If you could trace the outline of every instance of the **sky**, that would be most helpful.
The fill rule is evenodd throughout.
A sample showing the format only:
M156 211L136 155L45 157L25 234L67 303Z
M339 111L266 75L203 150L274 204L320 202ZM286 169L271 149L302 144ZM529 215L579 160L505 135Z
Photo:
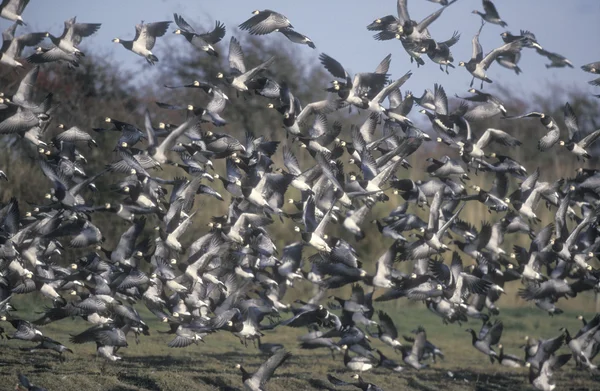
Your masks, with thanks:
M467 70L458 66L447 75L426 57L425 66L417 69L398 41L375 42L366 26L379 17L396 13L396 0L205 0L201 1L163 0L115 0L93 1L69 0L32 0L22 15L30 29L61 35L64 20L76 15L79 22L103 23L101 29L81 44L86 49L97 48L111 60L137 73L137 83L151 76L151 66L142 58L111 42L112 38L132 39L135 33L134 26L142 20L147 22L173 20L173 12L179 13L200 32L212 29L215 20L221 20L228 28L227 35L216 47L223 53L227 53L232 28L249 18L255 9L272 9L287 16L296 30L308 36L315 42L317 50L294 44L280 34L275 33L260 38L266 40L279 40L293 47L300 56L307 56L318 65L318 54L324 52L336 59L351 73L374 71L379 62L388 54L392 53L391 78L396 79L411 69L414 75L404 86L416 94L441 82L449 95L466 93L472 78ZM519 75L494 63L488 71L488 75L495 83L525 95L535 92L546 93L551 83L557 83L569 89L576 88L588 93L600 94L600 88L586 84L596 76L583 72L579 66L600 60L600 22L600 0L494 0L500 15L508 24L507 30L517 34L521 28L535 32L538 41L545 49L562 54L574 64L575 68L545 69L547 59L538 55L534 49L524 49L519 65L524 72ZM461 39L452 49L456 65L461 61L468 61L471 56L471 39L480 26L480 17L470 12L476 9L482 11L481 0L460 0L451 5L429 29L434 39L442 41L450 38L455 30L461 32ZM171 50L195 50L184 38L170 33L176 28L174 22L166 38L158 38L153 53L160 58L167 56ZM498 25L486 24L479 38L485 53L503 44L500 35L505 29ZM424 0L408 0L408 7L411 18L419 21L439 8L437 4ZM0 29L4 30L11 23L0 18ZM483 89L492 91L492 85L487 84ZM239 36L247 32L235 32Z

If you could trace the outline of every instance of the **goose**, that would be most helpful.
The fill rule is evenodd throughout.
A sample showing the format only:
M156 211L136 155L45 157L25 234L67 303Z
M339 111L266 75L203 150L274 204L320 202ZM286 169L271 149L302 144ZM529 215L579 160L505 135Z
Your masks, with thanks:
M226 33L226 29L224 24L216 20L214 29L209 32L202 34L198 34L192 26L187 23L183 17L174 12L174 19L179 28L174 31L174 34L182 35L192 45L212 56L217 57L219 56L218 52L212 46L221 41L224 37Z
M3 32L3 41L2 46L0 49L0 64L4 64L13 67L23 67L23 64L17 60L20 57L23 50L26 46L34 46L40 43L45 38L46 34L42 32L25 34L17 37L11 37L12 34L6 35L6 32ZM16 22L11 28L13 34L17 25Z
M247 31L252 35L264 35L287 28L293 28L291 22L283 15L274 11L266 9L267 10L256 10L252 12L253 16L238 26L242 31Z
M466 155L470 156L472 158L481 158L485 156L483 149L493 142L509 147L520 146L522 143L511 135L502 130L498 129L488 128L477 141L478 142L473 143L473 135L469 128L465 142L460 141L456 144L460 147L460 152L461 156Z
M397 340L398 336L398 332L392 320L386 312L379 310L378 315L379 322L378 323L378 332L377 336L382 342L396 350L402 346L401 342Z
M359 108L365 109L369 107L369 99L381 91L388 79L387 69L389 60L387 56L382 62L376 71L372 73L356 73L353 79L338 61L324 53L320 53L319 59L324 68L333 76L337 78L344 79L344 82L334 81L331 92L336 92L342 100ZM407 78L411 76L404 76Z
M25 8L28 4L30 0L3 0L0 6L0 17L8 20L13 21L20 25L26 25L22 17L22 12L23 14Z
M469 180L470 179L466 173L466 172L459 162L446 155L439 160L432 158L425 159L431 163L425 170L432 176L447 178L445 177L457 176L463 179Z
M244 389L250 391L263 391L266 384L274 374L275 370L291 357L292 354L281 348L262 364L256 372L252 373L248 373L241 364L236 364L236 368L240 370L242 374L242 380L244 385Z
M445 72L449 75L448 67L454 68L454 65L452 63L454 59L451 53L450 48L458 42L460 38L460 34L456 30L450 39L442 42L437 42L432 39L429 42L427 49L427 54L430 59L434 62L440 65L440 70L444 71L443 65L445 67Z
M34 53L27 58L28 63L38 64L52 62L66 63L68 68L72 70L79 67L79 57L74 53L67 53L57 47L47 48L37 47Z
M481 120L493 117L498 114L507 115L507 111L503 103L496 97L490 94L474 89L475 88L471 88L467 91L475 95L468 97L462 97L455 95L457 98L472 102L480 102L484 103L471 108L464 114L464 118L471 120Z
M539 44L535 36L532 32L525 30L521 30L520 33L522 35L514 35L507 31L500 34L504 42L508 43L525 38L527 38L527 42L526 47L529 47L539 49L544 49Z
M499 25L503 27L507 27L507 23L502 20L499 15L494 4L491 0L482 0L482 3L485 13L475 10L471 12L478 15L485 21L490 23Z
M343 381L335 377L328 373L327 377L330 383L336 386L353 386L362 390L363 391L382 391L383 389L372 383L365 382L362 377L358 374L353 375L352 378L358 381L352 383Z
M155 131L150 118L149 112L146 108L145 117L145 124L146 136L148 140L148 146L147 151L149 156L157 162L161 164L167 163L168 159L166 154L175 144L178 138L191 128L197 121L195 117L190 118L169 133L159 145Z
M69 55L74 55L75 57L84 56L84 54L78 47L84 37L88 37L95 33L100 29L101 25L100 23L76 23L76 17L74 17L64 22L64 29L62 34L58 37L55 36L49 33L47 35L56 47Z
M223 79L230 85L240 92L244 92L249 90L248 84L260 73L268 69L270 65L272 65L275 60L275 56L270 58L261 64L249 70L246 69L243 50L238 40L232 36L230 41L229 52L229 65L231 72L230 76L220 72L215 76L219 79Z
M524 361L521 359L513 355L505 354L504 353L503 345L502 344L498 344L498 348L499 350L497 359L500 364L506 366L515 368L520 367L524 365Z
M36 328L33 324L27 321L20 319L10 318L4 317L3 321L4 320L8 321L15 329L14 333L10 335L6 335L6 339L17 339L25 341L38 342L42 342L44 337L41 331Z
M413 58L418 59L418 55L417 53L426 51L426 46L423 48L421 43L423 40L431 38L428 28L432 23L438 19L446 8L453 4L456 0L449 1L448 3L434 12L418 23L410 19L408 12L406 0L398 0L397 7L398 15L400 24L398 28L399 33L395 37L401 40L404 47L411 56L411 63ZM422 65L418 60L417 65Z
M444 236L446 231L461 212L465 205L464 203L460 206L450 219L449 219L441 226L439 226L439 208L441 207L442 199L442 194L439 190L435 195L432 203L430 207L430 211L428 227L422 230L423 234L422 238L415 242L411 243L407 249L407 255L409 259L419 259L446 251L449 247L441 241Z
M552 52L542 49L536 48L537 53L545 57L552 62L549 64L545 64L545 68L560 68L567 67L574 68L572 62L563 56L557 53Z
M261 339L259 338L257 339L258 343L258 347L260 351L264 354L268 354L271 355L284 348L284 345L280 344L272 343L262 343Z
M151 51L154 47L157 37L162 37L166 32L169 26L173 22L169 21L164 21L145 24L142 20L142 23L135 25L136 34L133 40L129 41L118 38L114 38L112 41L116 43L120 43L122 45L128 50L140 56L145 58L150 65L154 65L159 60Z
M597 368L597 366L591 363L591 359L590 354L593 349L593 345L598 343L594 339L595 334L597 333L600 327L600 318L596 315L592 320L581 329L577 333L573 338L566 327L560 330L564 331L566 344L570 348L573 357L578 367L582 366L592 370Z
M23 390L23 388L27 391L49 391L45 388L40 386L38 386L30 382L28 378L24 375L22 374L18 374L19 382L16 386L16 390L20 390L19 391Z
M68 352L73 354L73 351L62 344L48 337L44 336L42 340L37 346L27 349L31 352L34 352L38 350L46 349L55 351L59 353L59 361L63 362L66 360L62 353Z
M560 136L560 129L557 123L554 118L544 113L540 112L530 112L525 114L517 116L507 116L503 118L506 119L534 118L539 118L542 125L546 128L547 132L545 136L540 139L538 143L538 149L543 152L549 149L557 143L559 142Z
M587 64L581 66L581 69L587 72L595 74L600 74L600 61L596 61L598 62L595 62Z
M424 358L431 357L433 362L436 363L436 357L438 356L444 359L445 357L444 353L440 349L434 345L428 340L426 341L424 352ZM414 343L415 339L414 337L403 335L403 339L407 342ZM421 332L422 327L411 331L413 334L417 334Z
M588 134L579 129L577 118L571 106L567 102L564 108L565 123L569 133L569 140L565 141L563 140L559 141L559 145L564 147L578 157L576 158L590 159L591 155L588 153L587 149L600 138L600 129L597 130Z
M324 232L327 225L331 217L331 208L324 216L318 224L315 218L315 205L313 196L310 195L304 205L303 220L305 227L305 231L301 232L302 240L319 251L329 253L333 250L326 241L328 237ZM295 232L300 232L299 228L295 226Z
M493 363L495 357L497 360L498 354L490 347L497 344L498 344L503 330L503 324L501 321L497 321L493 324L488 322L484 323L478 336L473 329L470 328L465 331L472 333L472 345L478 350L484 354L489 356L491 362Z
M553 375L555 371L565 365L572 356L568 354L563 354L565 355L554 356L544 361L539 371L536 371L533 366L529 365L529 381L537 390L546 391L552 391L556 388L556 384L551 384L550 379Z
M342 345L341 349L345 351L344 356L344 365L352 371L357 372L365 372L370 370L374 368L377 364L375 364L371 358L358 355L353 357L352 358L349 354L350 349L349 349L348 345Z
M482 23L481 27L473 38L472 43L473 48L472 57L468 62L461 61L458 65L466 68L473 77L470 86L472 88L475 78L481 79L481 88L483 88L483 82L492 83L492 80L488 78L486 72L487 70L498 56L510 53L518 52L526 42L523 40L517 40L494 49L484 56L483 54L483 50L479 42L479 36L484 24Z
M561 334L554 338L546 340L537 340L526 337L527 342L525 346L526 350L526 365L534 369L539 370L543 367L544 363L553 357L555 352L562 347L565 342L566 335L563 331Z
M277 30L282 34L291 41L298 44L304 44L308 46L313 49L316 49L314 42L308 37L296 31L289 27L288 27Z
M417 370L423 369L428 367L430 365L421 363L421 361L423 358L427 339L425 330L421 325L417 330L413 345L409 351L408 347L402 346L401 351L404 363Z

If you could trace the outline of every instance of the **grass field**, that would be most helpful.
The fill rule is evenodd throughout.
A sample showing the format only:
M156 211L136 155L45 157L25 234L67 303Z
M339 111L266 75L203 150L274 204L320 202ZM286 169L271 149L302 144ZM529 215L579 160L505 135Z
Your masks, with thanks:
M63 364L58 361L54 352L28 352L20 349L34 344L11 340L0 340L0 390L14 390L18 373L26 374L34 384L46 387L51 391L200 390L243 390L243 385L236 364L241 362L251 373L266 359L255 346L244 347L232 334L218 333L208 336L205 342L182 349L173 349L166 346L171 337L157 332L168 328L157 321L150 321L151 335L142 338L138 346L131 336L128 348L119 351L122 361L105 365L101 359L96 360L94 344L75 345L68 343L69 335L83 331L89 325L83 321L66 319L41 328L44 334L61 342L74 350ZM406 368L401 374L378 368L366 373L362 377L388 391L421 390L531 390L527 377L527 368L513 369L491 364L487 358L472 347L470 335L464 331L469 327L479 329L481 323L473 320L467 325L444 325L439 318L420 306L387 306L378 307L387 311L393 318L401 334L407 334L418 325L423 325L427 331L428 339L443 350L446 357L422 372ZM349 381L352 373L343 366L343 357L340 353L333 360L328 350L304 351L297 348L297 336L306 333L305 329L278 328L267 333L262 342L283 343L294 356L278 369L266 388L272 391L352 389L347 387L335 387L327 381L327 373ZM518 348L526 335L545 338L559 335L559 327L568 327L574 334L582 324L575 318L580 312L566 311L561 316L550 317L535 308L502 309L500 317L505 324L502 340L506 352L522 356L523 351ZM574 369L574 364L570 362L554 377L558 390L600 390L600 375ZM372 344L380 348L390 357L401 363L401 357L376 341ZM20 316L27 319L35 319L35 313L23 311ZM1 323L8 333L13 331L9 323ZM583 312L588 320L594 314Z

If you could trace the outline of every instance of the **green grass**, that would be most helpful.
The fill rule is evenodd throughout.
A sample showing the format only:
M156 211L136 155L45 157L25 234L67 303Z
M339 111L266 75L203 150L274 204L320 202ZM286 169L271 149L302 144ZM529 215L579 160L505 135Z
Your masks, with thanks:
M18 341L0 341L0 389L13 389L18 373L24 373L34 382L52 391L133 390L243 390L241 376L235 365L239 362L252 372L266 359L251 343L247 348L229 333L218 333L208 336L205 342L182 349L170 349L166 345L172 336L158 333L167 329L165 324L150 320L151 336L142 337L139 346L131 336L129 347L119 351L122 361L105 365L101 359L95 360L95 344L74 345L69 343L69 334L81 332L89 326L85 321L66 319L41 328L45 335L60 341L74 350L74 355L68 354L66 363L59 363L54 352L41 352L31 353L20 349L34 344ZM468 327L479 328L480 322L472 320L467 324L444 325L438 317L419 305L407 305L405 300L400 305L390 304L379 306L392 316L401 334L407 334L418 325L424 325L429 339L444 351L446 358L421 371L407 369L401 374L379 369L365 373L363 378L389 391L418 390L530 390L526 368L512 369L493 364L470 345L470 336L464 331ZM287 390L336 389L327 380L328 373L348 381L352 374L343 366L343 358L340 353L333 360L328 350L304 351L297 348L296 338L307 330L282 328L266 332L263 342L282 343L293 353L293 357L277 371L267 387L270 391ZM501 309L501 318L505 326L501 341L507 353L523 355L519 348L526 335L547 338L558 335L560 327L567 327L574 332L582 325L576 318L579 313L568 311L559 316L551 317L534 308ZM559 389L580 390L598 390L599 375L577 370L571 362L554 376ZM373 345L379 347L391 358L401 361L401 357L374 340ZM15 303L23 318L32 319L37 315L20 308L18 299ZM151 315L139 308L144 318L152 319ZM3 323L5 330L12 332L11 324ZM584 317L591 318L594 314L583 312Z

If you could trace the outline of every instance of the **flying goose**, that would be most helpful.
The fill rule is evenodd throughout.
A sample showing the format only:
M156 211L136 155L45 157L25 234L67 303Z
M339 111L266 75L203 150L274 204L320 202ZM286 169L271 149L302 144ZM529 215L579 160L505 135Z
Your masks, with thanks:
M506 44L491 51L484 56L483 54L483 50L479 42L479 36L483 27L483 22L482 25L476 34L473 38L472 43L473 50L471 59L467 62L461 61L458 65L466 68L471 74L473 78L470 84L471 88L476 77L481 80L481 88L483 88L483 82L492 83L492 80L488 78L486 72L487 70L498 56L505 54L519 52L525 43L525 40L517 40Z
M519 146L523 143L504 131L498 129L488 128L477 141L478 142L473 143L473 135L469 126L467 136L464 142L461 141L457 143L460 148L460 152L461 156L466 155L470 156L472 158L481 158L485 156L483 149L493 142L509 147Z
M256 10L252 12L253 16L238 26L241 30L246 31L253 35L264 35L287 28L294 28L287 17L277 12L267 9L262 11Z
M490 347L497 344L498 344L503 330L503 323L500 321L496 321L493 325L489 322L484 322L478 336L473 329L470 328L465 331L472 333L472 345L481 352L489 356L491 362L493 363L494 359L498 357L498 354Z
M174 31L175 34L181 35L194 46L214 57L218 57L219 55L212 45L214 45L222 40L226 33L226 29L224 24L218 21L215 22L215 27L212 31L202 34L198 34L193 27L186 22L183 17L174 12L174 19L179 28Z
M365 382L362 377L358 374L353 375L352 378L358 380L355 382L346 382L339 379L335 377L328 373L327 377L330 383L336 386L353 386L362 390L363 391L383 391L383 389L372 383Z
M28 4L30 0L3 0L0 6L0 17L8 20L13 21L21 25L26 25L21 15Z
M507 111L504 105L504 103L494 96L472 88L467 91L475 95L468 97L461 97L455 94L456 98L472 102L484 103L471 108L464 114L464 118L471 120L481 120L493 117L498 114L507 115Z
M563 146L568 150L577 156L578 160L581 157L584 161L592 156L588 153L587 148L597 141L600 136L600 129L590 133L587 133L579 129L579 126L577 121L577 117L569 103L567 102L564 108L565 123L569 133L569 140L565 141L563 140L559 141L559 145Z
M555 371L565 365L571 357L570 353L557 356L553 356L545 360L539 370L537 370L531 365L527 365L529 368L529 381L537 390L546 391L551 391L556 388L556 384L551 384L550 381Z
M506 43L508 43L525 38L527 39L525 46L538 49L544 49L539 44L535 36L532 32L525 30L521 30L520 33L522 35L514 35L507 31L501 33L502 40Z
M369 105L369 99L381 91L388 79L387 68L389 65L389 56L384 59L376 71L372 73L356 73L353 79L338 61L325 53L321 53L319 57L320 62L330 74L337 78L344 79L344 82L334 81L331 92L336 92L341 99L348 103L360 108L366 109Z
M136 32L134 39L130 41L118 38L114 38L112 41L116 43L120 43L122 45L128 50L146 59L149 64L153 65L159 60L151 51L155 45L156 38L161 37L165 34L169 26L173 22L169 21L164 21L144 24L143 20L141 24L136 24L135 28Z
M46 34L42 32L25 34L17 37L13 37L7 36L6 32L2 32L3 40L2 46L0 49L0 64L4 64L13 67L24 67L17 59L20 58L22 52L25 46L35 46L45 38ZM13 32L17 25L16 23L10 28Z
M298 44L305 44L311 48L316 49L314 42L308 37L296 31L289 27L277 30L291 41Z
M252 373L248 373L240 363L235 366L241 371L244 388L250 391L263 391L266 384L274 374L275 370L291 357L291 354L284 349L280 349L262 364L256 372Z
M541 123L547 130L546 135L541 138L538 143L538 149L543 152L549 149L553 146L559 141L560 135L560 129L554 118L544 113L540 112L532 112L517 116L507 116L503 119L535 118L539 118Z
M223 79L230 85L240 92L244 92L249 90L249 83L260 73L268 69L270 65L272 65L275 60L275 56L270 58L261 64L249 70L246 69L243 50L238 40L232 36L230 41L229 52L229 66L231 71L229 75L220 72L215 76L219 79Z
M500 364L505 366L512 367L520 367L524 364L524 360L521 359L513 355L507 354L504 353L503 345L501 344L497 344L499 350L497 359Z
M536 48L537 53L545 57L552 62L549 64L545 64L545 68L560 68L567 67L574 68L572 62L565 57L557 53L551 52L544 49Z
M499 25L506 28L507 24L500 17L493 2L490 0L482 0L482 3L485 13L475 10L471 12L478 15L485 21L490 23Z
M452 63L454 59L450 50L450 48L458 42L460 38L460 34L456 30L450 39L441 42L437 42L433 39L429 40L429 43L427 47L427 54L430 59L434 62L440 65L440 70L444 71L443 65L445 67L445 71L448 75L448 67L454 68L454 65Z
M424 356L425 348L427 342L427 338L425 330L422 326L419 326L415 333L416 335L412 346L409 351L409 348L405 346L400 347L404 363L417 370L423 369L428 367L430 365L421 363Z
M57 48L70 55L79 56L83 56L84 54L78 47L84 37L88 37L95 33L100 29L101 25L100 23L76 23L76 17L74 17L64 22L64 29L62 34L58 37L55 36L49 33L46 34Z

